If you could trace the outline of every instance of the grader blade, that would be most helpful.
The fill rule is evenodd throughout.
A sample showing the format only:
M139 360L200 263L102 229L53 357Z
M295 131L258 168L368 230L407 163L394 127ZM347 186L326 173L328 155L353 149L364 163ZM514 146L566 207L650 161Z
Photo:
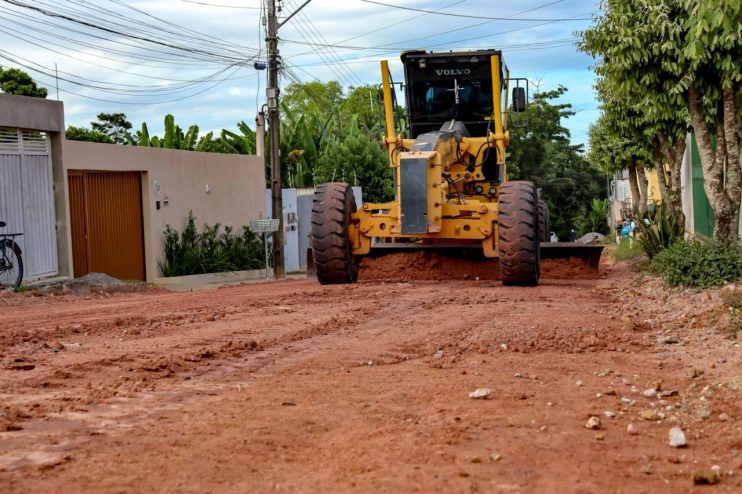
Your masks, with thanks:
M602 245L589 245L572 242L551 242L547 243L541 243L540 247L541 257L542 260L549 259L578 259L582 261L594 271L598 271L599 267L600 259L604 246Z

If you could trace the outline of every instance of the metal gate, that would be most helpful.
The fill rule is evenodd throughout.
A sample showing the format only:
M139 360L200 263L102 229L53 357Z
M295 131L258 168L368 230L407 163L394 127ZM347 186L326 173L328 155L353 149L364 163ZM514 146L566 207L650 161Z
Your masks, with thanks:
M100 272L124 280L145 280L145 263L142 206L141 172L68 171L70 199L70 211L74 275L78 277L90 272Z
M49 138L46 133L12 128L0 128L0 219L8 224L2 231L10 233L24 233L16 239L23 252L25 278L53 275L57 274L58 268L53 179Z

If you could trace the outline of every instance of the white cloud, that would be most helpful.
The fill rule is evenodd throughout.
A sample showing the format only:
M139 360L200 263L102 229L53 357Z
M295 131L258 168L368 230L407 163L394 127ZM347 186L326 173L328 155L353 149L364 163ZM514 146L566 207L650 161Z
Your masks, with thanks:
M259 10L210 7L179 0L132 0L126 4L170 22L148 30L145 36L176 45L188 44L203 52L185 60L180 51L169 46L151 45L146 51L135 47L137 42L3 4L0 13L0 55L0 65L16 65L7 58L16 60L55 96L54 63L58 65L61 96L65 103L67 124L86 125L100 112L124 111L137 128L145 120L153 133L160 131L165 114L172 113L181 126L197 123L202 128L233 128L240 119L252 124L256 108L263 104L266 72L256 72L248 61L243 68L230 67L223 54L249 59L259 48L264 59L264 33L259 33ZM570 38L590 22L491 21L406 11L354 0L314 0L280 30L281 54L293 73L303 81L338 79L344 86L380 83L379 59L389 58L395 80L402 80L399 51L409 48L433 49L503 47L512 75L543 79L546 89L562 84L570 88L566 98L578 108L594 108L592 61L573 46L529 47L523 45ZM389 0L389 3L467 15L505 17L533 9L517 17L541 19L585 17L598 10L597 0L565 0L558 2L527 0L493 7L492 0L426 0L414 1ZM125 23L118 15L155 25L155 20L106 0L90 0L94 7L73 15L95 22ZM582 111L567 122L576 140L582 140L595 111ZM260 0L207 0L226 5L259 6ZM46 3L50 9L77 9L79 4L63 1ZM284 17L303 1L284 0ZM329 50L306 42L339 45ZM78 32L88 32L99 38L82 35ZM282 84L291 80L282 76Z

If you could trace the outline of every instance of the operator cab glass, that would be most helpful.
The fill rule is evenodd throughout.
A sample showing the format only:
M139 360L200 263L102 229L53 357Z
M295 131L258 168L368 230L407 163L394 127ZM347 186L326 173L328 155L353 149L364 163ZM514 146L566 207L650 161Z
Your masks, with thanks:
M444 123L454 120L462 122L471 136L486 136L492 122L493 106L491 56L501 53L492 49L460 53L427 53L423 51L412 51L403 53L401 57L405 70L407 110L410 124L410 138L416 138L421 134L439 130ZM502 80L502 67L497 67L500 71Z
M423 122L440 123L454 119L465 122L480 122L489 118L493 110L491 87L491 80L478 81L462 80L454 80L452 84L451 81L419 81L414 83L411 89L413 100L410 111L412 119L416 122Z

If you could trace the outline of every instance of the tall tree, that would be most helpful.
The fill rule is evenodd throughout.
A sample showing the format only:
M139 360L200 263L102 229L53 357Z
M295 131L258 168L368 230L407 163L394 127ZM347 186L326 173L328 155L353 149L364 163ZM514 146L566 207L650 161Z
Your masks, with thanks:
M127 119L125 113L98 113L96 122L91 122L92 130L97 131L110 136L112 141L117 144L128 144L130 133L128 132L132 129L132 125Z
M340 132L333 134L326 143L322 151L314 172L315 183L341 181L362 187L365 200L372 202L382 202L390 200L393 196L392 191L392 175L386 152L377 139L360 129L356 120L352 119L351 123Z
M543 189L545 199L549 204L552 228L559 237L566 238L571 229L577 229L588 224L585 220L594 198L602 199L606 196L605 175L583 156L582 145L572 145L569 130L563 125L563 120L574 115L571 104L554 101L567 94L567 88L561 86L555 90L536 93L529 104L521 127L511 127L508 163L508 175L510 179L522 179L534 181L538 187Z
M5 93L10 94L42 98L46 98L48 94L47 88L38 87L37 83L33 80L29 74L17 68L9 68L5 69L0 66L0 90Z
M624 100L629 108L638 109L650 132L657 136L660 153L670 162L669 196L679 196L679 168L683 149L683 138L690 119L700 151L705 189L716 218L714 233L715 238L730 240L736 237L742 190L739 157L742 129L739 106L742 57L742 4L738 1L698 0L603 0L603 12L592 27L583 33L582 49L600 58L596 70L609 85L611 98Z

